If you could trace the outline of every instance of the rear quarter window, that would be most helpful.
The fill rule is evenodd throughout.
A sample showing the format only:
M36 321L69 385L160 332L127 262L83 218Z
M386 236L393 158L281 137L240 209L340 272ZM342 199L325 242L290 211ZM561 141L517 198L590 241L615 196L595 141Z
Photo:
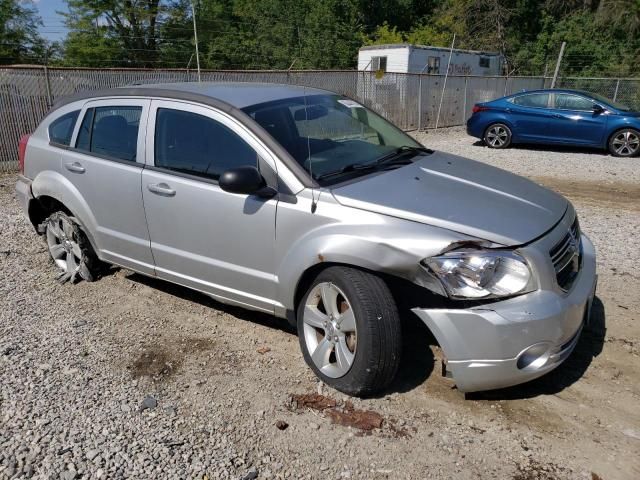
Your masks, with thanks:
M525 107L543 108L547 108L549 104L549 93L540 93L538 94L528 94L522 95L515 97L511 100L514 104Z
M76 110L63 115L52 122L48 128L49 138L50 142L60 145L69 146L75 125L80 112L80 110Z

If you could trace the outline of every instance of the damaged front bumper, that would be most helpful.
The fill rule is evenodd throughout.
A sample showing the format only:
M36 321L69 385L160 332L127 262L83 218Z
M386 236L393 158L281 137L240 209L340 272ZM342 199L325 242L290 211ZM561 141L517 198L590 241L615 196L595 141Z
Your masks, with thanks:
M429 328L438 341L447 359L446 375L452 377L461 392L470 392L507 387L537 378L560 365L571 353L578 341L582 328L588 320L597 280L594 244L582 234L583 253L581 270L571 290L566 293L550 287L514 298L466 309L433 309L417 308L411 309Z

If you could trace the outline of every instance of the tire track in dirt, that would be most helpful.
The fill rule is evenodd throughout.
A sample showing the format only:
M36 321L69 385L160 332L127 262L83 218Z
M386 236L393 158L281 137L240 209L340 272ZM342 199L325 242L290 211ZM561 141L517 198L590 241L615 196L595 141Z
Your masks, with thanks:
M570 180L547 177L533 177L532 180L565 196L574 201L579 201L583 203L590 204L615 206L623 210L640 211L640 185L634 183L624 182L619 182L614 184L584 180Z

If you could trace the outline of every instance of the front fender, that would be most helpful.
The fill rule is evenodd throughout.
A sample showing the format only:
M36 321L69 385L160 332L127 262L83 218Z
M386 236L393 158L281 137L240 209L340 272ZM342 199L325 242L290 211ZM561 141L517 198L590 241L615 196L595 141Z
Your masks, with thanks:
M287 310L295 309L295 295L298 284L304 273L309 269L323 263L337 263L393 275L413 281L418 274L420 261L426 257L440 253L455 243L468 241L469 237L439 228L376 214L377 221L370 223L354 223L332 222L312 229L306 232L289 245L277 268L278 286L277 295ZM374 214L360 211L360 217Z
M87 203L77 188L65 177L59 173L50 170L41 172L36 176L31 185L33 196L37 199L43 196L48 196L62 203L73 215L81 224L95 251L98 252L100 246L95 244L95 234L97 227L97 222Z

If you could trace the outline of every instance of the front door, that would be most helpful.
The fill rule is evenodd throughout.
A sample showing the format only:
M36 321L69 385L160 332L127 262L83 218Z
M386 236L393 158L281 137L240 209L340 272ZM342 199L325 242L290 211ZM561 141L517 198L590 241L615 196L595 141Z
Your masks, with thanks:
M142 191L157 276L210 294L224 301L273 312L276 283L274 262L276 199L263 199L256 196L233 194L223 191L218 185L218 178L226 169L247 165L257 166L269 178L274 177L275 167L267 150L244 127L222 112L186 103L167 101L152 101L147 139L147 165L142 174Z
M554 93L554 119L552 123L553 140L559 142L580 145L602 145L605 132L608 116L605 112L593 112L594 101L579 95L564 93Z
M92 235L100 255L104 260L148 274L153 274L154 269L141 193L141 173L144 166L144 135L150 100L124 98L90 101L81 110L80 123L76 126L71 145L62 155L62 172L87 203L92 218L83 219Z

